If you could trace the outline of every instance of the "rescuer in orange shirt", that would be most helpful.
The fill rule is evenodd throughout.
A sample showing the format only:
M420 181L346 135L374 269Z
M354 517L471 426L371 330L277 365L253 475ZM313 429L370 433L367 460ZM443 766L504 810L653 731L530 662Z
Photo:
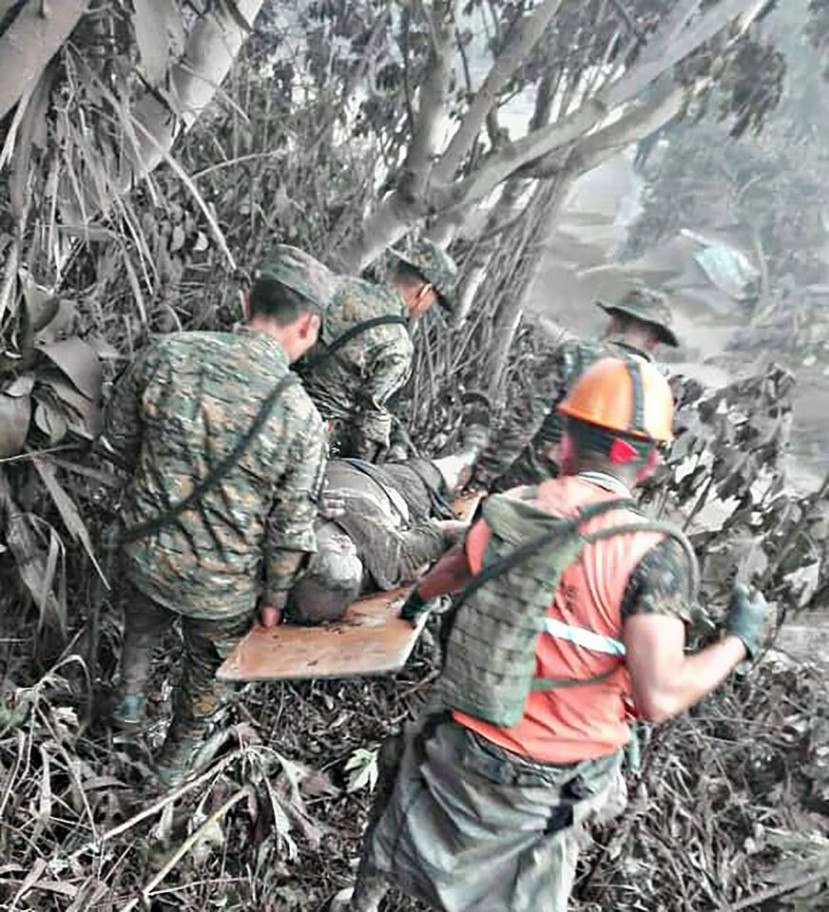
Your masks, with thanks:
M432 710L384 752L384 765L396 771L379 791L351 907L358 912L374 912L390 884L444 912L564 912L574 881L580 827L620 795L620 767L633 716L659 723L685 710L718 686L738 664L756 655L768 607L761 594L735 584L723 637L695 654L686 654L686 626L695 597L697 570L690 544L676 528L644 518L632 500L632 489L652 473L658 462L658 447L672 438L673 403L668 383L656 367L639 359L605 359L588 368L559 407L565 425L559 458L561 477L490 497L463 544L448 552L420 582L402 612L411 619L439 594L457 592L443 671L436 685Z

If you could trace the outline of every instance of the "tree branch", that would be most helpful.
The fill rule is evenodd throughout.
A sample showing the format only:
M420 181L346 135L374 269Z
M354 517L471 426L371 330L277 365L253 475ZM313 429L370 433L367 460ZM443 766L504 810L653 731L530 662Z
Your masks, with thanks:
M438 130L445 108L450 75L455 28L454 11L456 0L435 0L432 7L430 65L427 76L420 89L418 111L416 115L412 137L397 189L387 196L363 223L353 240L337 253L335 266L344 270L357 271L375 258L388 246L403 236L413 222L425 216L428 212L424 198L429 179L431 164L438 145Z
M628 11L621 0L610 0L611 4L622 19L628 29L639 41L644 43L645 37L638 28L635 19Z
M549 23L560 7L562 0L546 0L529 16L522 17L511 29L504 47L495 60L483 84L477 93L445 152L434 169L434 180L439 183L451 180L474 144L486 120L488 114L496 103L500 92L540 39Z
M419 106L415 121L413 135L403 167L400 190L405 195L415 199L420 196L427 184L429 168L437 147L439 125L445 106L451 68L452 50L454 35L454 8L456 0L449 0L448 4L441 0L435 0L432 5L431 40L430 56L427 75L420 89Z
M454 186L434 186L434 197L430 202L434 208L455 207L481 201L503 180L522 167L578 139L599 125L606 117L610 109L633 99L648 85L718 33L729 21L752 5L756 6L758 0L724 0L700 17L694 26L676 38L676 23L670 20L655 33L639 60L619 79L585 101L579 109L555 123L529 134L501 152L491 156L478 171ZM686 13L691 3L685 3Z
M88 6L90 0L66 0L50 5L46 16L41 13L41 0L29 0L20 10L0 39L0 121L26 92L31 88L50 60L70 34Z
M342 116L353 95L356 91L377 54L379 42L391 13L386 10L380 13L373 25L367 41L355 66L351 69L340 97L334 106L334 110L326 117L325 121L307 148L307 155L312 156L322 143L330 134L338 118Z
M3 21L6 17L14 8L18 2L18 0L0 0L0 34L2 34L2 29Z
M633 99L648 84L680 62L691 53L714 37L731 21L747 11L752 5L757 6L757 0L723 0L700 16L696 23L686 29L682 27L699 4L699 0L687 0L654 34L645 47L643 53L630 70L604 91L602 101L609 108ZM752 18L758 13L755 8Z
M674 86L645 103L634 108L608 126L590 135L574 149L567 159L567 167L577 175L593 170L614 154L649 135L662 127L681 111L685 94L683 88ZM540 178L548 178L557 175L561 167L561 150L555 150L521 171L522 175Z

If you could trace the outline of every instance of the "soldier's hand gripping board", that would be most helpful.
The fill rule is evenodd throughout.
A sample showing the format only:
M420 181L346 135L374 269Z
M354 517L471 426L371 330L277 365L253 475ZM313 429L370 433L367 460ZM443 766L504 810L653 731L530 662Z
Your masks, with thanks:
M398 671L404 666L427 620L427 614L422 615L416 626L398 616L401 607L413 586L406 586L365 596L351 603L341 621L315 626L278 625L268 628L256 625L235 648L217 672L218 679L231 681L289 680L379 675ZM482 495L470 495L454 501L454 510L460 520L474 514Z

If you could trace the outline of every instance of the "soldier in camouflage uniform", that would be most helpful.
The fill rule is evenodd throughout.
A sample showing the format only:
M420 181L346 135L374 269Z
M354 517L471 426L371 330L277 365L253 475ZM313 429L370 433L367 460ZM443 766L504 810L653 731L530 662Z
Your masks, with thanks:
M479 629L493 630L485 621L520 617L540 631L533 644L536 678L522 702L520 721L507 727L444 704L383 748L383 770L351 907L354 912L376 912L389 884L443 912L565 912L575 877L579 845L586 822L622 812L625 799L620 770L622 748L630 739L629 720L635 715L661 722L683 711L717 687L740 662L757 656L768 607L762 595L735 584L722 639L693 654L686 653L686 626L695 596L692 567L684 548L667 528L646 527L631 502L634 487L652 473L658 462L658 445L671 439L673 404L667 381L655 367L641 360L605 359L589 368L558 407L564 421L560 477L492 499L488 505L508 517L508 551L500 550L495 511L485 509L462 545L447 553L420 581L401 612L412 619L437 595L463 590L473 578L482 583L475 595L473 614ZM538 535L539 521L580 515L586 542L550 591L538 568L515 567L522 593L498 587L497 558L517 553ZM506 635L487 652L475 647L467 626L456 640L449 633L449 647L471 658L465 678L470 688L490 689L512 679L523 660L519 638ZM452 697L439 678L436 692ZM538 605L547 606L542 619L536 615Z
M387 405L391 396L402 388L410 375L413 349L407 323L426 313L436 302L450 311L453 303L457 269L451 258L433 243L421 239L410 252L391 250L393 261L388 283L377 284L353 277L344 277L325 314L319 342L308 358L317 364L299 365L307 390L327 423L332 451L342 456L355 456L372 461L388 447L392 420ZM358 333L330 357L320 361L328 348L347 332L367 322L387 318L389 323L374 326Z
M278 245L262 266L247 300L248 323L234 332L184 332L163 336L141 353L120 381L107 412L104 434L115 456L132 474L122 511L125 629L118 700L111 717L120 727L138 727L144 720L152 654L167 629L179 619L185 641L182 677L175 695L174 716L157 763L160 781L170 786L183 779L208 728L230 695L229 687L214 678L215 672L231 648L255 623L257 604L264 622L273 624L315 544L313 527L325 462L326 440L321 417L289 366L316 342L323 311L336 280L323 265L296 248ZM173 520L131 541L129 532L167 513L209 478L244 436L248 442L219 482ZM277 383L286 383L256 434L250 431Z
M524 405L528 416L519 426L514 417L508 420L496 442L498 447L483 457L475 477L493 491L506 490L516 485L540 482L557 474L554 452L561 439L562 424L556 409L576 380L589 366L604 357L636 357L652 362L658 345L678 346L678 340L671 327L672 315L665 295L648 289L635 287L616 303L595 302L608 314L609 320L602 340L593 342L570 339L540 356L541 363L533 370L533 374L544 378L527 393L532 400Z

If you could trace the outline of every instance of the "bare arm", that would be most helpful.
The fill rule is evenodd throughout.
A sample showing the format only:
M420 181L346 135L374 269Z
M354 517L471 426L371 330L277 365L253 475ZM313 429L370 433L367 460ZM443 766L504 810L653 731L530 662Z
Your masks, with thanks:
M624 626L624 640L627 652L627 665L631 675L636 706L643 717L654 722L662 722L690 707L716 688L747 655L746 647L738 637L730 634L718 642L692 655L685 655L685 625L679 617L666 614L640 614L629 617Z
M636 707L644 717L656 722L661 722L685 710L717 687L738 664L759 652L759 640L767 611L765 599L758 593L753 594L745 587L735 586L728 612L727 632L722 640L692 655L686 655L686 622L690 620L691 597L686 558L675 540L666 539L651 549L631 575L622 603L623 634Z
M428 602L440 595L459 592L472 577L463 545L458 544L449 550L419 582L417 590L424 601Z

